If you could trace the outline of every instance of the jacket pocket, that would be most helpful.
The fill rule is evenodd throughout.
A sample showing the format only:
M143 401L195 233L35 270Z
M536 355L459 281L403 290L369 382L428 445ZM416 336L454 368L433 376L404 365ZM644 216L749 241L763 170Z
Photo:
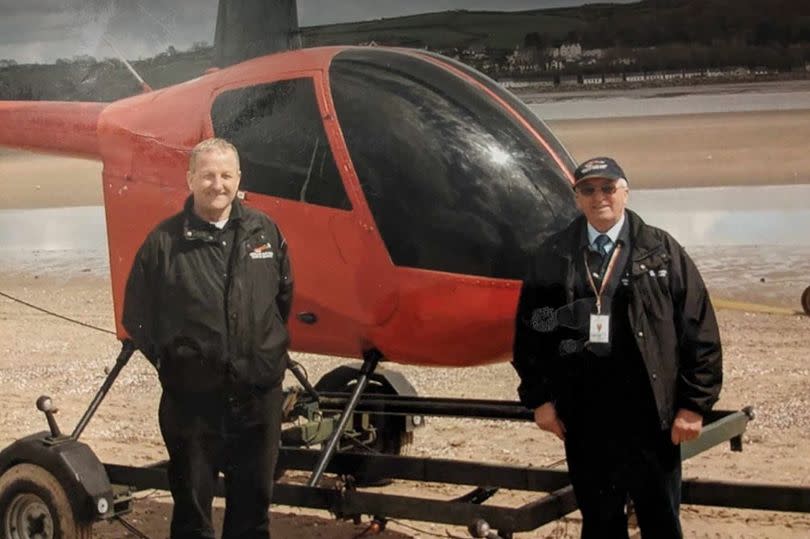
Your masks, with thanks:
M647 257L633 261L631 272L631 277L635 293L642 300L645 314L659 320L673 320L673 310L670 286L670 273L671 269L670 258L665 252L653 252Z

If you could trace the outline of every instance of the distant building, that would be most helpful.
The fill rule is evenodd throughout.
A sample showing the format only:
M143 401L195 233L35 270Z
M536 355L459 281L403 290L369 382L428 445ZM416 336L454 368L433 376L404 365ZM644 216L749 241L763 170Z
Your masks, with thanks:
M507 69L513 72L518 72L522 73L527 72L535 72L540 70L540 66L537 61L538 59L538 54L535 49L516 46L514 51L507 56Z
M579 60L583 56L581 43L564 43L559 47L550 49L550 56L553 58L562 60L564 62L571 62Z

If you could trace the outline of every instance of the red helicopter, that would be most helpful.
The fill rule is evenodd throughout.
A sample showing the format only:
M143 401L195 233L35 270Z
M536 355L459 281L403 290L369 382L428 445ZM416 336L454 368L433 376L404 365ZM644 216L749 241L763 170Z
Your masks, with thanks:
M240 149L245 203L274 217L287 238L297 279L290 331L294 350L356 358L373 347L392 362L447 366L474 366L509 358L519 282L531 251L547 236L571 220L575 214L570 175L575 163L549 129L515 97L481 74L453 60L424 51L392 48L329 47L291 51L257 58L184 83L111 103L0 102L0 145L102 161L111 275L118 336L127 337L120 323L124 287L134 254L148 231L179 208L187 194L184 176L190 148L211 135L228 138Z

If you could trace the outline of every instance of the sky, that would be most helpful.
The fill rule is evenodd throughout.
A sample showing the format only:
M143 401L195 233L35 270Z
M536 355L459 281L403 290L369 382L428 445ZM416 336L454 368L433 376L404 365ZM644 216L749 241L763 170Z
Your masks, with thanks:
M218 0L0 0L0 59L12 59L20 63L52 62L59 58L69 58L79 55L90 55L98 58L115 57L115 52L102 40L104 35L129 59L153 56L171 45L180 50L188 49L194 42L213 42ZM514 11L578 5L595 1L576 0L297 0L300 26L347 22L454 9ZM601 0L606 3L626 3L634 0Z

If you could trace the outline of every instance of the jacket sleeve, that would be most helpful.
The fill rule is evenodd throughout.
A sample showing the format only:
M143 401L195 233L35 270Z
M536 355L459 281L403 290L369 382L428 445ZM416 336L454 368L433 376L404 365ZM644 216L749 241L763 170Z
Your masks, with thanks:
M529 409L535 409L543 404L554 400L551 382L551 374L549 370L550 357L546 339L532 327L532 321L534 310L540 306L540 289L531 271L522 284L515 320L515 333L512 364L520 379L518 392L521 403Z
M683 408L705 415L712 407L718 399L722 384L722 349L719 332L714 310L705 285L696 266L680 245L676 245L675 261L678 265L675 274L679 277L674 292L676 328L678 332L679 357L680 361L678 374L676 403L678 409Z
M280 276L279 291L276 298L277 308L285 324L288 322L289 316L291 309L293 297L294 281L287 243L280 230L277 227L277 232L279 240L279 254Z
M155 296L155 273L153 269L156 264L155 246L150 235L140 248L136 255L126 284L122 323L137 348L156 368L159 362L153 329L155 312L154 300Z

